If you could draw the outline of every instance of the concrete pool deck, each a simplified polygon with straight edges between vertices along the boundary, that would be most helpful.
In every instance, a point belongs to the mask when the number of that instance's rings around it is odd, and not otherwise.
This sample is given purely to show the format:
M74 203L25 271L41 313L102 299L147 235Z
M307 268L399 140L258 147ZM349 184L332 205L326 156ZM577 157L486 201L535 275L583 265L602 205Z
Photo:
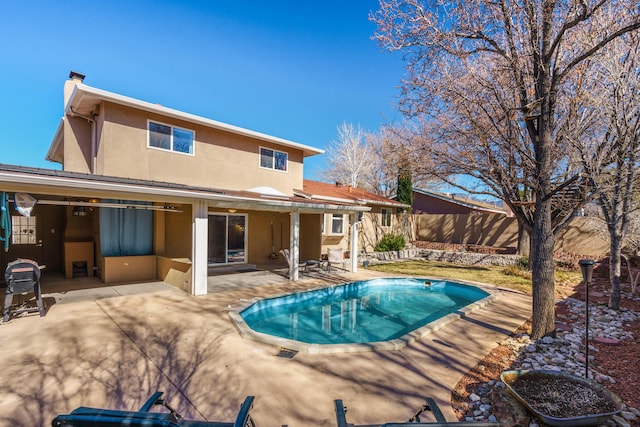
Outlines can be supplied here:
M164 391L168 402L187 418L231 421L246 395L256 396L252 415L258 426L336 426L333 399L341 399L349 409L348 422L363 424L407 421L422 405L425 397L433 397L450 421L456 420L450 405L451 390L463 375L479 362L501 340L527 320L531 311L531 297L520 293L488 287L496 296L495 301L397 351L332 354L327 355L299 353L292 358L279 356L279 348L240 337L229 318L229 310L257 297L271 296L343 282L387 275L370 271L308 278L293 283L276 274L264 271L209 277L210 295L194 297L163 283L151 283L118 287L100 286L80 297L72 292L48 297L46 277L43 286L47 316L28 315L0 325L0 400L3 408L0 425L26 426L49 425L54 416L81 406L136 410L155 390Z

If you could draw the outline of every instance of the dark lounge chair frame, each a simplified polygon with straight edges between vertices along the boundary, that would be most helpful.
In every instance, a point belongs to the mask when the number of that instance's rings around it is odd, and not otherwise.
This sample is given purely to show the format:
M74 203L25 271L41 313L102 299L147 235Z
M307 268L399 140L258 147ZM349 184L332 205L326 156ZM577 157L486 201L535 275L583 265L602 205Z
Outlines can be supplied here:
M52 422L52 427L100 427L123 426L179 427L256 427L250 415L254 400L254 396L246 397L234 422L192 421L186 420L162 399L163 392L155 392L138 411L125 411L101 409L86 407L80 407L65 415L58 415ZM156 405L162 406L169 411L161 413L149 411Z
M334 400L337 422L337 427L459 427L499 427L501 423L495 422L447 422L439 407L433 398L425 398L426 402L420 410L408 421L404 423L369 424L365 425L355 425L347 422L346 417L346 409L343 404L342 400ZM421 422L420 417L425 411L430 411L437 420L434 422Z

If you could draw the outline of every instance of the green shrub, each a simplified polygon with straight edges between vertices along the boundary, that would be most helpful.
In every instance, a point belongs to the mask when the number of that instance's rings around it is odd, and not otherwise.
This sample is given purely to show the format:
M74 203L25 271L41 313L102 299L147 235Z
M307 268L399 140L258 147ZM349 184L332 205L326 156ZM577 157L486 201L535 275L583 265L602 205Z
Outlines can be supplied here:
M529 262L528 258L523 256L524 257L519 258L517 261L516 265L520 268L524 270L528 270L529 268Z
M382 238L375 247L374 250L380 252L392 251L396 251L404 249L405 245L405 240L402 235L386 234Z

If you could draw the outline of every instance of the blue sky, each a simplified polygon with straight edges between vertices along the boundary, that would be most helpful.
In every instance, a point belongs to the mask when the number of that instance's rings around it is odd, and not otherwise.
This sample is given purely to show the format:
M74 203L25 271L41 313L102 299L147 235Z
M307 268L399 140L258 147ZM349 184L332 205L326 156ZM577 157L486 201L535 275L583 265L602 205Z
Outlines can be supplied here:
M336 126L345 121L375 132L382 124L402 119L395 107L404 70L400 55L381 51L371 37L376 27L368 19L369 12L377 9L377 0L313 0L282 1L248 0L172 1L168 0L77 2L2 0L0 4L0 134L0 163L50 168L58 168L57 164L45 161L45 156L63 111L62 88L71 70L86 74L85 83L91 86L324 149L337 135ZM319 178L318 172L323 166L322 155L305 160L305 178Z

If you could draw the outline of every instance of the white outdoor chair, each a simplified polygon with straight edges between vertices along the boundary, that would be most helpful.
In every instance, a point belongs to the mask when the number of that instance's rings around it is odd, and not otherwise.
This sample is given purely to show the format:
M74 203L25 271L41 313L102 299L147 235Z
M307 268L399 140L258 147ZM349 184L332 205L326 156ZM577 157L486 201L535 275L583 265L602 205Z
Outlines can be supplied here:
M342 268L345 269L346 261L343 249L340 248L336 249L328 249L327 262L327 272L331 272L331 266L335 264L342 264Z

